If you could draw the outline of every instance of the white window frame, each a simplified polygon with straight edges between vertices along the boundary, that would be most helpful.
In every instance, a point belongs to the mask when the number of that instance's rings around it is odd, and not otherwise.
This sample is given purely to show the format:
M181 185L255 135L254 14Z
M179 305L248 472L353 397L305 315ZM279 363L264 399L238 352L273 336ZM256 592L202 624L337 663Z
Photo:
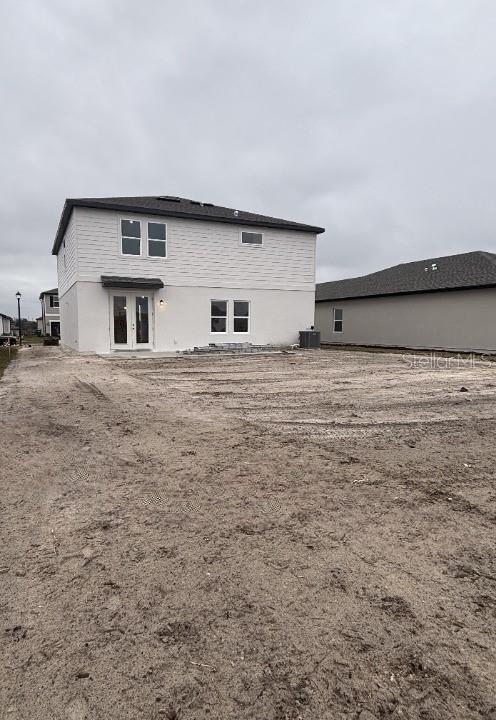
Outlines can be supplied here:
M210 320L209 318L210 326L210 335L227 335L229 331L229 301L224 299L214 299L216 298L210 300ZM226 316L214 315L212 313L212 304L217 302L226 303ZM213 318L225 319L226 323L226 327L225 331L213 331L212 328L212 322L211 322Z
M146 229L147 251L147 258L151 259L152 261L163 260L167 259L168 255L168 230L167 223L161 221L147 220L146 223ZM151 256L149 250L149 244L150 240L149 236L149 223L163 225L165 228L165 241L158 240L153 238L151 240L157 242L165 242L165 256Z
M245 229L240 231L240 244L246 247L263 247L264 245L264 234L265 233L254 230L252 230ZM243 242L243 233L248 233L261 235L262 241L261 243L251 243Z
M135 258L143 256L143 234L142 221L135 218L121 217L118 222L119 222L119 235L120 255L124 257L133 257ZM140 254L123 253L123 244L122 242L123 238L133 239L134 240L138 239L131 236L127 236L122 234L122 221L138 222L140 226Z
M343 308L334 307L333 310L333 333L341 334L343 333L344 323L344 313ZM336 330L336 321L341 323L341 330ZM337 311L341 312L341 316L338 320L336 317L336 311Z
M245 300L236 300L238 299L232 301L233 334L240 335L246 335L250 334L251 330L251 301ZM248 304L248 316L243 316L235 315L234 313L235 303L237 302L244 302ZM235 331L234 326L235 328L235 319L248 319L248 331Z
M55 309L59 308L59 299L58 295L53 295L52 293L49 297L51 299L51 303L49 299L49 308L51 309Z

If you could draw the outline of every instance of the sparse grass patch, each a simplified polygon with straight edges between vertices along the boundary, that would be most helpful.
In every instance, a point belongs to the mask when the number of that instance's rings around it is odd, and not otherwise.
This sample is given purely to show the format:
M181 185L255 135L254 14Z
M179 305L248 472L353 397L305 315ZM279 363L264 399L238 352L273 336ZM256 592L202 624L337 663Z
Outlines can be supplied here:
M9 363L15 356L17 352L17 348L13 346L9 347L0 347L0 379Z

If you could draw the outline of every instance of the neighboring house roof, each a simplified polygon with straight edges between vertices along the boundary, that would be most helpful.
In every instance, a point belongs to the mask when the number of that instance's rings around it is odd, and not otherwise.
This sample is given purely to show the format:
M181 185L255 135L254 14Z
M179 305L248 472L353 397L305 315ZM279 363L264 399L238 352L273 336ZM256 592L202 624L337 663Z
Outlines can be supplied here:
M5 314L1 313L0 312L0 317L7 319L11 321L13 321L13 318Z
M475 251L466 253L406 263L360 277L316 284L316 302L380 296L431 292L496 286L496 254L482 251Z
M324 232L323 228L244 211L218 206L211 203L204 203L174 196L147 196L141 197L82 198L78 199L66 199L53 247L52 254L57 254L74 207L84 207L166 216L181 218L203 220L226 223L310 232L318 234Z
M159 289L164 287L163 281L159 278L136 278L117 276L107 276L101 275L102 287L126 288L147 289Z
M45 295L58 295L58 288L52 288L54 289L43 291L41 292L39 297L40 301Z

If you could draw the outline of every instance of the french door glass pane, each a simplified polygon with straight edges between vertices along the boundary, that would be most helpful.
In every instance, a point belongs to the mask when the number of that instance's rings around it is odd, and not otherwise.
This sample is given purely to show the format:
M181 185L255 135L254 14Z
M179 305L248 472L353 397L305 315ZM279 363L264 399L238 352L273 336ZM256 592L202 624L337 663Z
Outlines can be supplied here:
M127 344L127 315L126 296L113 296L113 309L114 331L114 342L117 344Z
M149 342L149 320L148 297L145 296L141 297L136 297L136 344L145 344Z

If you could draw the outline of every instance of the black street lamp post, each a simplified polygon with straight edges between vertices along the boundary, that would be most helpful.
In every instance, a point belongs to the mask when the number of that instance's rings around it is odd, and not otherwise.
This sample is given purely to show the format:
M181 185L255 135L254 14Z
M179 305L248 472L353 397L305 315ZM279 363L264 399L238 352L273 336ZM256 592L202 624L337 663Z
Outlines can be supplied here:
M21 317L20 302L21 294L18 290L16 293L17 302L18 306L18 317L19 339L19 344L21 347L22 343L22 334Z

